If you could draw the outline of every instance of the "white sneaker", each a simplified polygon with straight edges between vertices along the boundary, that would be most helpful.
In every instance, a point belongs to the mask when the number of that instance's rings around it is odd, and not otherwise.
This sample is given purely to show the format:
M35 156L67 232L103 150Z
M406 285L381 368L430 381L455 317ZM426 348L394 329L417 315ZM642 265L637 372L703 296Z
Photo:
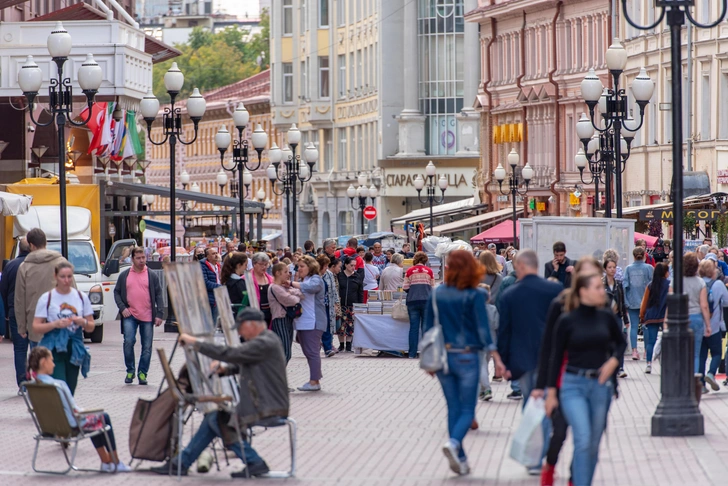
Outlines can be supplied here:
M305 383L297 389L300 391L320 391L322 386L318 385L311 385L309 381Z
M463 460L459 461L459 466L460 468L458 474L461 475L467 475L470 473L470 469L467 460Z
M102 462L101 464L100 471L105 472L111 473L114 472L114 464L112 463L104 463Z
M651 374L652 368L651 363L648 363L646 366L645 373L647 374Z
M127 465L121 461L116 465L116 472L121 473L132 472L132 469Z
M458 456L459 454L459 446L454 439L449 439L443 446L442 450L449 463L450 469L457 474L461 474L461 464Z

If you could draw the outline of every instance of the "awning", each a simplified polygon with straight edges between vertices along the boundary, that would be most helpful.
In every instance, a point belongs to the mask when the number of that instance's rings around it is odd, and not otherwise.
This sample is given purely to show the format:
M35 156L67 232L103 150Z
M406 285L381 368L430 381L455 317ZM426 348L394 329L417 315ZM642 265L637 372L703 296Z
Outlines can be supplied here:
M471 197L457 201L439 205L433 208L433 215L434 217L445 215L445 213L453 213L471 211L479 209L483 209L488 205L478 205L475 197ZM418 209L399 217L391 219L390 223L393 225L398 223L402 223L423 220L430 218L429 217L430 212L429 207L427 208Z
M489 226L501 222L502 220L512 218L513 214L513 207L490 212L434 227L431 232L436 235L451 234L456 232L485 226ZM522 214L524 209L518 207L516 210L517 215Z
M470 239L471 243L509 243L513 242L513 224L512 220L505 220L500 223L475 236ZM520 237L520 225L516 224L516 236Z
M656 246L656 244L659 239L660 238L636 232L634 234L634 240L635 244L639 239L644 239L647 245L647 246L651 248Z
M281 237L282 236L282 232L276 232L263 237L262 239L260 240L269 242L277 239Z
M146 184L142 184L114 181L105 181L103 180L99 182L104 187L106 196L120 196L137 197L148 194L166 198L170 197L169 187ZM176 196L177 200L192 201L224 207L239 207L239 199L192 191L177 189ZM247 214L253 214L262 213L265 206L264 203L248 200L244 200L244 212Z

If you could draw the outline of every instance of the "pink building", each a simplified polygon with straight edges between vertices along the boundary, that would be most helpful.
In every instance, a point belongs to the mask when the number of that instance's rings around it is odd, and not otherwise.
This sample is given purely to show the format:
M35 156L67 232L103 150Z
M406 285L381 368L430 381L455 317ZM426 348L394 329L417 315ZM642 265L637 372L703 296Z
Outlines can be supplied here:
M492 173L500 162L510 173L506 158L512 148L520 154L521 166L528 162L535 171L528 194L520 204L528 208L528 200L535 199L535 212L539 214L573 216L592 213L594 188L581 182L573 159L580 145L575 129L576 122L587 108L580 96L580 84L589 68L593 67L606 80L605 54L611 35L610 2L603 0L563 1L541 0L479 0L479 8L465 14L466 21L480 23L481 79L475 104L481 115L481 168L478 175L478 184L482 189L481 200L491 204L494 209L510 207L510 196L501 196ZM582 198L573 198L577 183Z

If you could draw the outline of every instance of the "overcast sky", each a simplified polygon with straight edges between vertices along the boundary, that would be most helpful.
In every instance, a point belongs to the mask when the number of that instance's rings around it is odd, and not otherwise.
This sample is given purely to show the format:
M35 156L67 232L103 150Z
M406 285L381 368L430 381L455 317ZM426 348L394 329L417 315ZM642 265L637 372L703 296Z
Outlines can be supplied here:
M240 17L244 17L247 11L249 17L254 18L258 16L259 12L259 0L215 0L215 7L225 11L230 14L236 15Z

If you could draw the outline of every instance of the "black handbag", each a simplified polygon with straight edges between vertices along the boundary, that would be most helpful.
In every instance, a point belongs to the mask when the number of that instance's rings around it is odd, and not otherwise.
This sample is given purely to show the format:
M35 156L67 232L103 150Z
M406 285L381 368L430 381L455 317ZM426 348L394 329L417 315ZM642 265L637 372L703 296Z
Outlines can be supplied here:
M275 295L275 294L271 289L271 293L278 304L282 306L286 311L286 317L293 320L301 316L303 308L300 302L292 306L283 306L280 302Z

